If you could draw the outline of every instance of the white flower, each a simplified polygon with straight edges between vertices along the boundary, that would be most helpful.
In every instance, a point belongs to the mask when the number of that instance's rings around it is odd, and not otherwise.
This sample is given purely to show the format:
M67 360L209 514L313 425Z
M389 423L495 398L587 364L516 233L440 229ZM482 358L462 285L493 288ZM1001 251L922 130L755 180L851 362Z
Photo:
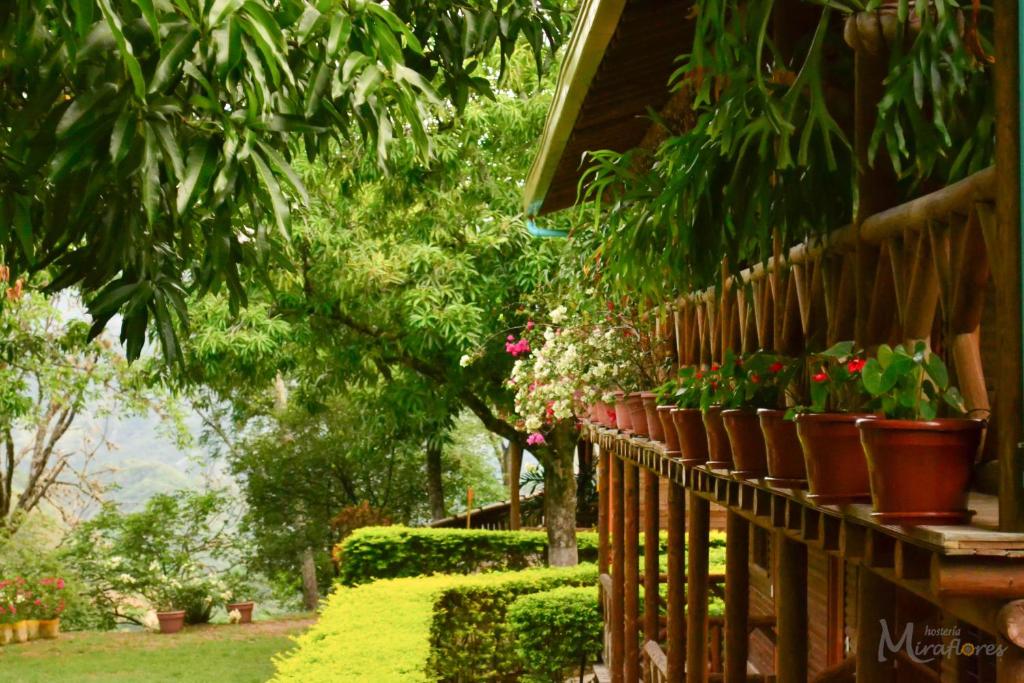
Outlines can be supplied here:
M465 354L460 357L459 363L461 367L467 367L471 364L472 360L468 354Z
M561 323L564 319L567 312L565 305L559 306L552 310L549 314L550 318L553 323L557 324Z
M229 611L228 615L229 623L235 624L240 623L241 619L241 614L239 610L236 609Z

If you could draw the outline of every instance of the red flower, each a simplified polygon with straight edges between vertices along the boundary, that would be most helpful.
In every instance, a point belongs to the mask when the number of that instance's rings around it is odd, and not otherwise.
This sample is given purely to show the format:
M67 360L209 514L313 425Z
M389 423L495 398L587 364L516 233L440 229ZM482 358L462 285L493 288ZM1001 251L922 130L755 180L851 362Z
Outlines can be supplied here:
M760 379L759 375L756 373L752 373L750 376L750 381L755 384L759 383Z
M703 378L703 373L698 371L695 375L695 379L699 379L698 380Z
M852 374L860 372L866 364L866 360L859 358L853 358L848 362L847 367L848 371Z
M780 372L784 367L783 363L776 361L769 366L769 371L774 374Z
M712 364L710 370L713 372L715 372L719 370L719 365L717 364Z
M813 381L817 383L821 383L828 380L828 375L824 372L820 372L812 376Z

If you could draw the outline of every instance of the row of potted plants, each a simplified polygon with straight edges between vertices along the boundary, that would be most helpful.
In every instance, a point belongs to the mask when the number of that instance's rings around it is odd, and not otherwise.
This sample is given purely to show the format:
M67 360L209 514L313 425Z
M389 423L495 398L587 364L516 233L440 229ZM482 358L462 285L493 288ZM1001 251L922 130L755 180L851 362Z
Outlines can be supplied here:
M64 579L57 577L44 577L33 579L17 578L0 580L0 645L6 645L10 643L22 643L39 638L52 639L59 637L60 627L60 616L65 606L63 595L65 584Z
M772 486L809 489L808 497L821 505L872 501L875 517L888 524L964 523L972 516L966 505L974 462L983 438L985 421L967 417L963 399L950 383L946 365L921 342L911 348L882 345L870 360L855 351L853 343L844 341L823 352L796 359L760 352L743 357L731 355L706 369L683 367L676 376L653 392L616 393L614 404L599 403L590 411L592 421L662 442L688 466L702 464L714 469L728 469L739 478L761 478Z

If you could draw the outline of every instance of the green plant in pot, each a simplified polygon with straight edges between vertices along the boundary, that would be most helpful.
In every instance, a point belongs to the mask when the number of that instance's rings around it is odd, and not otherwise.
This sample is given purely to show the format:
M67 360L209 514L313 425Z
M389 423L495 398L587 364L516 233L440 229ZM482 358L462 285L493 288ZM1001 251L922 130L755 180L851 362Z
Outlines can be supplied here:
M948 371L941 358L930 352L926 344L919 342L912 347L880 345L876 357L866 362L861 375L862 386L873 398L883 418L858 420L857 424L867 459L874 516L884 523L915 524L929 523L938 524L964 523L972 516L967 504L974 463L982 442L986 423L981 420L967 418L965 404L958 390L950 384Z
M867 362L850 341L845 341L808 357L809 393L810 403L791 408L786 415L794 420L806 470L810 499L819 504L838 504L864 502L870 499L867 464L856 424L858 420L872 418L874 401L861 384L861 374Z
M669 455L679 456L686 467L706 463L708 459L708 442L701 411L701 399L704 391L703 374L697 367L685 366L678 370L677 376L669 380L656 390L659 405L658 410L663 423Z
M731 447L734 463L734 476L742 478L759 478L768 475L767 451L765 435L762 429L760 411L765 410L781 419L786 405L786 396L798 366L793 360L771 353L760 351L739 359L727 368L719 395L723 407L722 416Z
M734 470L734 465L732 449L722 416L723 411L732 407L731 403L734 395L731 382L740 361L731 350L726 352L721 364L713 362L707 370L695 372L695 378L698 383L700 394L700 407L707 440L708 453L707 466L711 469Z

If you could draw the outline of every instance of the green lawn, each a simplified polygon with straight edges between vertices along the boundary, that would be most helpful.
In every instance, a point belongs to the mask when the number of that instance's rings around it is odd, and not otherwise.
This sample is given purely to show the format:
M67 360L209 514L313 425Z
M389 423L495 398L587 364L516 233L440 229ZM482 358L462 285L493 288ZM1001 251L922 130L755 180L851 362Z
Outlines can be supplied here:
M0 683L66 682L146 682L196 681L222 683L265 682L273 675L272 656L293 647L291 636L299 633L313 622L310 616L277 619L248 625L214 625L191 628L173 636L141 632L89 632L62 634L61 639L0 647Z

